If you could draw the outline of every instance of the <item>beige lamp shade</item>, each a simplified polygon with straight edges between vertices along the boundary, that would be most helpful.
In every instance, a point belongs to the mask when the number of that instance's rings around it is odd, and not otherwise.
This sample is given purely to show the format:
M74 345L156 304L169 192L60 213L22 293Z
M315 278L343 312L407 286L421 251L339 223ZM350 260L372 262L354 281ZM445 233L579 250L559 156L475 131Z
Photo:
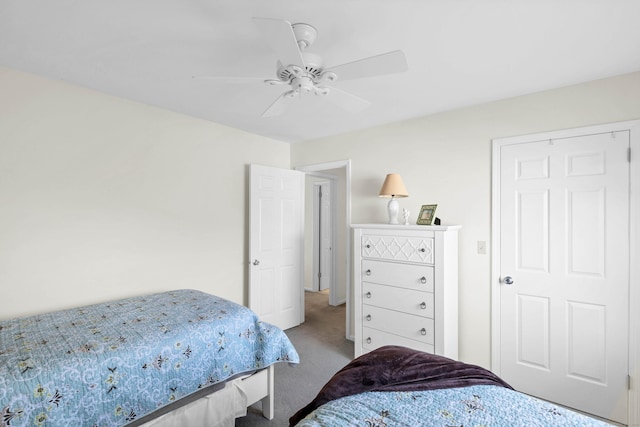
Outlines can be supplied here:
M409 197L408 192L406 188L400 175L392 173L387 175L380 191L379 197L393 197L397 198L404 197Z

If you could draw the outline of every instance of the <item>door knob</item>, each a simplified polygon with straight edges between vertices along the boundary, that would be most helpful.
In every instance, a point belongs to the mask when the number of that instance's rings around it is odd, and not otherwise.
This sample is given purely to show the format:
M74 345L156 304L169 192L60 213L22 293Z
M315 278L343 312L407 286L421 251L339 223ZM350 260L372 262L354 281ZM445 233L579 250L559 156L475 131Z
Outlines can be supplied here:
M255 259L252 264L256 266L260 264L260 261L256 259Z
M514 283L513 278L510 276L505 276L502 280L504 284L510 285Z

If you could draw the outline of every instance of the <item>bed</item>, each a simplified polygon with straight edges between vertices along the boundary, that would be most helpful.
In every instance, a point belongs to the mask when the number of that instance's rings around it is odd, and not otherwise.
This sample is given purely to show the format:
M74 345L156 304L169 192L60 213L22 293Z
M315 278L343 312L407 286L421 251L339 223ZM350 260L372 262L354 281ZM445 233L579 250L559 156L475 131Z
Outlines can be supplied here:
M264 416L273 417L273 364L278 362L299 363L299 356L284 332L272 325L261 321L247 308L222 298L199 291L186 289L138 297L0 322L0 426L129 426L195 425L207 421L209 425L232 425L236 416L246 413L246 406L262 400ZM178 421L185 415L189 421Z
M518 392L493 373L480 367L399 346L385 346L354 359L330 379L311 402L290 418L290 426L303 427L361 426L374 427L413 426L446 427L513 427L517 426L528 427L602 427L608 424Z

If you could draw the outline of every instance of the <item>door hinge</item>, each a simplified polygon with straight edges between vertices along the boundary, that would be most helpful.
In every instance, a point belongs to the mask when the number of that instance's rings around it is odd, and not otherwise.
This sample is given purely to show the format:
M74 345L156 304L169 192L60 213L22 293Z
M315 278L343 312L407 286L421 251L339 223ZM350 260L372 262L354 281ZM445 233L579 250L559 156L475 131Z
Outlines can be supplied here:
M631 374L627 375L627 384L628 390L631 390L631 375L629 375Z
M629 147L627 151L627 160L629 164L631 161L631 148Z
M318 278L321 278L322 276L321 272L318 273Z

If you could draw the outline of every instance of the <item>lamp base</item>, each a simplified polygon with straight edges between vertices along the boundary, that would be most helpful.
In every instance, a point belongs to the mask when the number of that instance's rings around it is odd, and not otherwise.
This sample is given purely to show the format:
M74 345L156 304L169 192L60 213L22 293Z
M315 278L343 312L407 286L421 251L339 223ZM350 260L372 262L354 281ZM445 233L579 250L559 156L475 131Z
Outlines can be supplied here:
M399 208L399 204L397 200L393 197L392 197L390 201L388 203L388 208L389 224L399 224L398 218Z

